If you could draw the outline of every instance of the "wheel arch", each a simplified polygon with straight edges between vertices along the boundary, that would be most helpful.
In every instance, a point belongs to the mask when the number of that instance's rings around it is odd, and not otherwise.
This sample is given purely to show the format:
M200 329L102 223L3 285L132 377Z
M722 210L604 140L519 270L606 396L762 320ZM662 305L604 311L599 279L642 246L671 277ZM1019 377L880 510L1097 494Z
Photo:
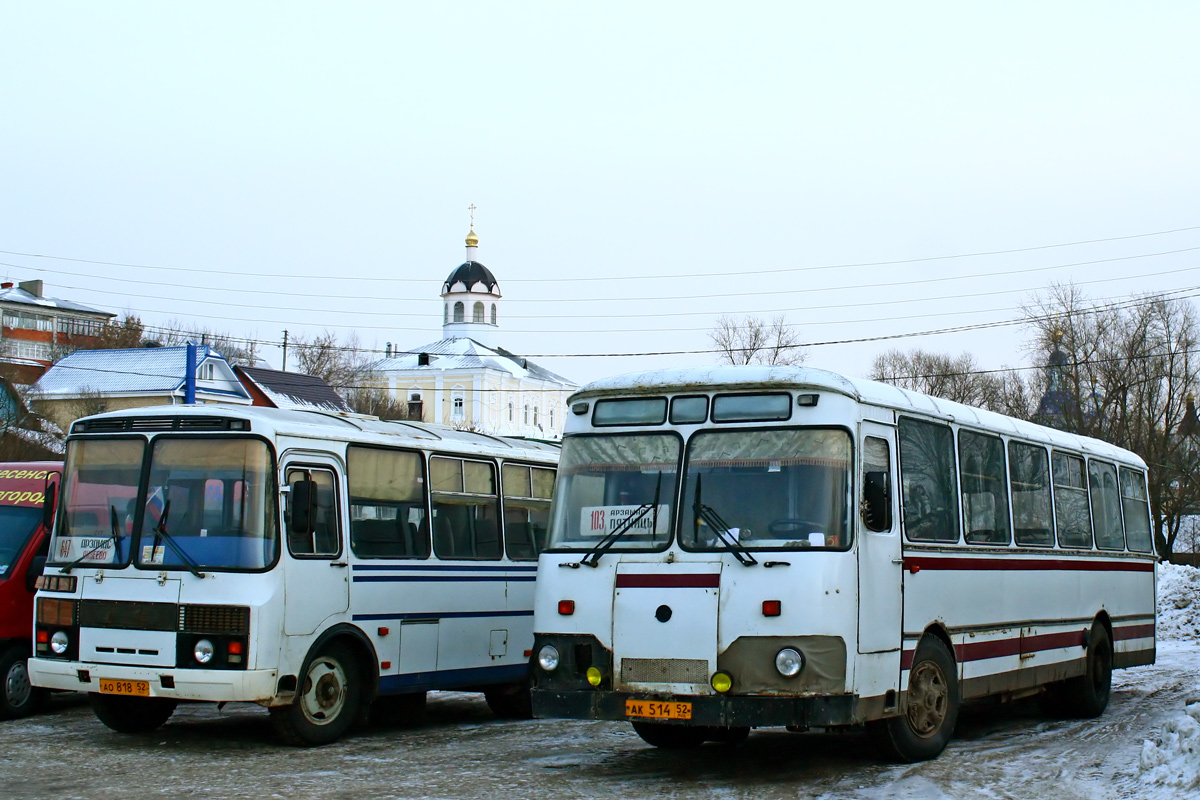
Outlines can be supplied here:
M359 675L363 682L362 701L369 704L378 694L379 680L377 651L367 634L359 628L348 623L339 623L322 632L310 647L298 675L306 675L312 660L330 644L336 642L348 648L357 659Z

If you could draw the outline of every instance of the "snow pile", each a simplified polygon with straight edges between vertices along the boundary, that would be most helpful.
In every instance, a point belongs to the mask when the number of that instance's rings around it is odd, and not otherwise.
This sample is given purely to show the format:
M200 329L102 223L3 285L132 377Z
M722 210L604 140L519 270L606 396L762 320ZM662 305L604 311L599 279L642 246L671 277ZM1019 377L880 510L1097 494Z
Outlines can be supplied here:
M1144 782L1186 789L1200 789L1200 686L1192 699L1188 699L1184 714L1168 721L1155 741L1145 740L1140 757L1141 778ZM1159 565L1157 632L1159 639L1200 641L1200 568L1163 563Z
M1200 568L1163 563L1158 566L1158 609L1157 634L1159 639L1182 639L1194 641L1200 640Z

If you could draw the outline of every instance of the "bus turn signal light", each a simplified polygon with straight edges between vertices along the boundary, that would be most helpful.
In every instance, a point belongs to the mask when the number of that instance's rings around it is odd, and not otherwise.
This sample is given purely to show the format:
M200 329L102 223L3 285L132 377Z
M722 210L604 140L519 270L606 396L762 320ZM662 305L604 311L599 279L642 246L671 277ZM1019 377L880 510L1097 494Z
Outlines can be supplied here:
M575 608L575 601L571 600L560 600L558 603L558 614L566 616L573 615Z
M762 604L762 615L769 617L776 617L781 615L781 600L765 600Z

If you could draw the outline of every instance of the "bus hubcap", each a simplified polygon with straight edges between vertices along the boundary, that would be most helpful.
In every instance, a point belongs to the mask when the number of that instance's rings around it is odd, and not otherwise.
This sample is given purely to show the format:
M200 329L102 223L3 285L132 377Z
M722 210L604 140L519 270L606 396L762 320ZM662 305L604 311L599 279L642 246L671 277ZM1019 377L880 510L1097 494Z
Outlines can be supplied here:
M932 662L924 662L915 669L910 682L908 698L908 718L913 731L923 737L928 737L939 730L946 715L949 692L947 682L941 670Z
M4 688L7 701L10 706L19 707L23 705L29 700L32 690L24 661L18 661L10 667L5 677Z

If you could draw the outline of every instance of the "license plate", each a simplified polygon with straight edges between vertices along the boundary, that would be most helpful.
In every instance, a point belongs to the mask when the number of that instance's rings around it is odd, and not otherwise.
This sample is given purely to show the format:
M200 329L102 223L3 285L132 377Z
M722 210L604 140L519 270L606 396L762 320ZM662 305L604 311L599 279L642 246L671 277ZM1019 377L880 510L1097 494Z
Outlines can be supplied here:
M692 704L688 702L670 702L627 699L625 705L626 717L657 719L690 720L692 716Z
M99 679L100 693L109 694L129 695L138 696L150 696L149 684L148 681L139 681Z

